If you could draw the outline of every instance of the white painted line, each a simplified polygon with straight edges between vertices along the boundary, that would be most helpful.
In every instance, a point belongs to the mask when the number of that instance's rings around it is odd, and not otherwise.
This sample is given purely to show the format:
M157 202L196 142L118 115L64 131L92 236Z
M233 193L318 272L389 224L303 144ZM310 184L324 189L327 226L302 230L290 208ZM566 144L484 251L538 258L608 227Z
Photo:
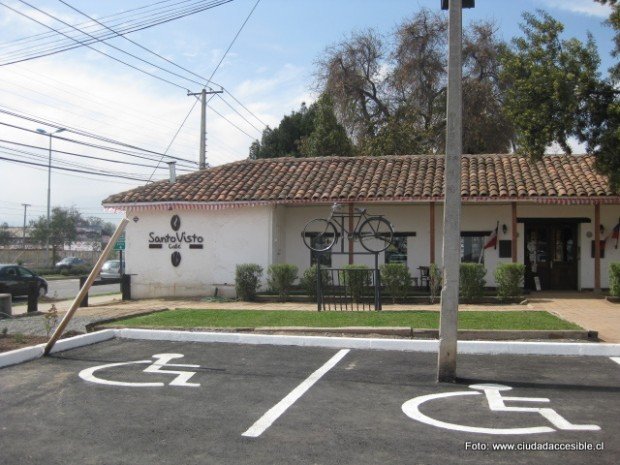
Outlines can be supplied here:
M247 437L258 437L267 429L292 405L321 378L325 374L337 364L350 350L344 349L338 352L321 367L313 373L278 403L268 411L246 431L241 435Z
M612 361L614 361L619 364L620 364L620 357L610 357Z
M116 337L129 339L195 342L214 342L259 345L275 345L313 347L322 347L340 349L387 350L434 353L438 350L438 340L425 340L339 337L274 335L214 332L134 329L116 329ZM469 354L550 355L620 357L620 344L602 343L571 343L504 341L458 341L458 350L459 354Z
M152 356L155 360L148 359L113 363L91 367L83 370L79 373L79 377L88 382L105 385L128 387L162 387L166 385L162 382L125 382L109 380L101 378L94 374L98 371L116 367L139 364L147 364L148 366L142 371L145 373L159 373L177 375L169 384L171 386L200 387L200 384L187 382L197 373L193 371L167 370L162 368L169 367L192 368L199 368L199 365L187 364L175 364L167 363L171 360L184 357L184 355L175 353L171 354L155 354Z

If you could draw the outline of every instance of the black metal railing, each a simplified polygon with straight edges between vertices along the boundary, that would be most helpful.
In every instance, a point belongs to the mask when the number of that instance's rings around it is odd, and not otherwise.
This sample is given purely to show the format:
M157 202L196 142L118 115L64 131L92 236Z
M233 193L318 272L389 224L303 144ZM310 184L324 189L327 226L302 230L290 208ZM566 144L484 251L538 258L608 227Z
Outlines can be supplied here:
M381 293L380 274L378 269L326 268L317 266L317 302L319 311L364 311L381 310Z

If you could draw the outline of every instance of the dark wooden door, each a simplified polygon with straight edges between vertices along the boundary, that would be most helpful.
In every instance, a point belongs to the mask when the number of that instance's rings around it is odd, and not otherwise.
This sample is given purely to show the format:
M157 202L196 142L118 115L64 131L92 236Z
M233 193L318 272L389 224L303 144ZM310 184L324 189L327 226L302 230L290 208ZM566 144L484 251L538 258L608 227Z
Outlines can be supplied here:
M525 223L525 264L526 268L525 281L525 286L530 289L536 289L536 279L538 279L541 290L577 290L578 255L577 250L577 223L570 222L546 221L542 220Z
M560 290L577 290L577 258L577 226L574 224L560 223L549 229L552 235L550 243L551 247L550 254L550 288Z

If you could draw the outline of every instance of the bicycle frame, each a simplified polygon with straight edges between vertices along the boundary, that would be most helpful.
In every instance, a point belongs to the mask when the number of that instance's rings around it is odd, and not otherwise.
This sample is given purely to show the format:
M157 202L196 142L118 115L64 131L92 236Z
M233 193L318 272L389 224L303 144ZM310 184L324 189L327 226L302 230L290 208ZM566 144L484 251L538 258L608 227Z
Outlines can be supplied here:
M357 222L351 231L345 225L345 218L348 219L350 215L342 213L336 215L336 211L340 209L341 205L335 203L332 207L331 212L327 220L328 222L332 222L336 225L341 237L345 237L345 233L347 239L355 239L359 233L359 228L362 222L368 219L369 215L366 214L366 210L356 208L357 213L353 213L353 219L357 218ZM372 215L376 217L380 215Z

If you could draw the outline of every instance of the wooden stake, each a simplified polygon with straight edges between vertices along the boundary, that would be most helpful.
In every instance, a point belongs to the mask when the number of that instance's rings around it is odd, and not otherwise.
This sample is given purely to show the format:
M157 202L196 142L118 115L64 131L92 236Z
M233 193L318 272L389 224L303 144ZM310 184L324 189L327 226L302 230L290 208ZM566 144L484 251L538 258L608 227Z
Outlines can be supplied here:
M123 218L117 228L89 275L87 279L74 300L71 306L52 335L45 348L44 355L49 355L49 354L57 341L63 333L73 316L79 307L79 305L84 297L88 292L92 284L98 275L109 253L113 248L115 243L124 230L129 220L125 218Z

